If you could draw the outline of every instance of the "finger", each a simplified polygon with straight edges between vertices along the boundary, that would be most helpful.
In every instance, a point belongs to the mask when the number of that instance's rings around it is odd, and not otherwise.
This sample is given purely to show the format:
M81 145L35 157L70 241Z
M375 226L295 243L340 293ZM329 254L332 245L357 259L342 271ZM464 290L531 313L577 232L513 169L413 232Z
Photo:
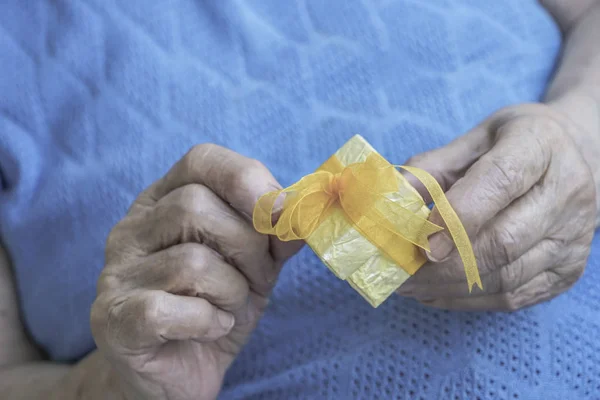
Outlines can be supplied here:
M532 279L514 290L509 292L473 297L463 297L441 298L423 302L424 305L448 310L467 311L514 311L543 302L552 298L563 292L569 288L574 284L575 280L566 280L559 274L552 270L548 270L537 275Z
M227 203L237 210L249 216L252 215L254 205L260 196L268 192L281 189L281 187L269 171L260 162L243 156L226 148L211 144L202 144L194 147L160 180L150 188L149 192L158 200L177 188L191 184L199 184L207 187Z
M236 210L250 219L253 213L253 209L259 197L268 192L281 189L280 185L266 167L260 162L243 156L228 149L212 144L203 144L194 147L160 180L148 190L148 195L157 201L175 189L190 184L199 184L207 187ZM280 264L299 250L304 242L284 243L271 239L272 249L275 260Z
M124 299L109 306L105 327L107 343L113 347L125 349L142 349L159 345L168 341L193 340L202 342L213 341L228 334L235 322L232 314L216 307L205 299L185 296L179 296L157 290L139 291Z
M444 191L448 190L455 182L463 176L468 168L492 147L495 139L493 133L497 127L505 119L495 116L484 121L464 135L460 136L445 146L411 157L404 165L413 166L427 171L436 179ZM432 202L431 196L419 180L411 174L405 171L401 171L404 176L421 195L427 204Z
M495 294L511 292L545 271L564 259L564 245L558 241L545 239L514 261L501 267L486 272L481 275L484 291L475 291L470 294L464 277L462 282L451 282L421 283L417 285L408 282L400 287L399 294L406 296L413 297L422 302L427 302L435 298L442 298L446 300L452 298L464 298L485 297Z
M154 209L143 222L145 226L137 230L138 246L143 247L148 254L180 243L191 242L202 243L213 249L223 256L226 262L238 268L248 279L252 288L263 295L270 290L279 272L278 268L270 254L268 238L255 231L248 221L205 186L197 184L191 184L175 189L159 200Z
M146 258L143 263L133 267L125 268L117 277L122 284L121 288L130 289L142 288L150 290L161 290L172 294L204 298L221 309L232 312L242 309L246 305L249 293L248 282L241 272L226 262L218 253L206 246L194 243L187 243L167 248Z
M529 193L521 197L508 207L502 211L491 221L483 227L479 234L473 241L473 247L484 288L488 292L487 282L493 272L513 263L535 246L541 242L548 232L553 221L547 215L556 215L556 208L561 206L547 190L540 186L535 186ZM427 263L403 285L403 293L409 295L421 294L425 291L443 287L447 289L463 286L468 293L463 263L458 253L454 250L445 261L436 263ZM449 285L455 282L459 285Z
M491 150L481 157L469 168L464 177L458 180L447 192L446 196L456 212L470 237L475 237L481 228L512 202L524 194L543 177L550 163L552 150L547 136L536 135L532 132L547 131L561 129L554 122L535 117L523 117L506 123L497 129L497 141ZM430 242L431 249L430 260L440 261L448 257L454 247L451 240L446 232L441 232L431 237ZM430 220L434 223L442 223L441 218L434 208Z
M536 185L525 195L516 200L482 228L479 235L474 239L474 250L477 255L479 264L484 274L496 271L501 267L512 264L536 246L546 246L547 251L560 249L554 248L551 240L545 241L553 220L548 216L557 214L555 197L541 186Z

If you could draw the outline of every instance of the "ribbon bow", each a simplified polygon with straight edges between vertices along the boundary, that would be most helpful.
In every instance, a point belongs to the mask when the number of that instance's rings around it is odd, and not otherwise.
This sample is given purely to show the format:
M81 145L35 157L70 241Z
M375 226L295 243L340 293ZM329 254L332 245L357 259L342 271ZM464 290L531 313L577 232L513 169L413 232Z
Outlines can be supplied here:
M376 153L371 153L364 162L355 163L344 167L334 155L316 172L308 175L290 187L263 195L256 204L253 215L254 228L260 233L275 235L282 241L307 239L335 207L341 208L352 226L387 256L410 274L414 274L423 263L407 265L406 245L400 245L407 241L429 252L428 236L444 229L390 199L391 195L397 194L401 178L394 167ZM482 286L472 248L465 230L457 216L445 197L441 188L435 179L425 171L412 167L401 167L417 177L429 191L456 244L464 265L470 292L474 284ZM285 196L282 207L275 211L281 212L277 222L273 223L275 205L283 194Z

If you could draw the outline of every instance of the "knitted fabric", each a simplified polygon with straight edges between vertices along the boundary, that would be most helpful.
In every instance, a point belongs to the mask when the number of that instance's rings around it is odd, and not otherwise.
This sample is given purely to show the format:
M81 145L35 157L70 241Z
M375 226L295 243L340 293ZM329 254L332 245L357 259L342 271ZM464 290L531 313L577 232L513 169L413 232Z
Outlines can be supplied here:
M157 179L194 144L212 141L263 161L285 186L313 170L356 132L361 134L390 161L400 165L411 155L446 144L504 105L539 100L549 79L560 45L560 35L550 16L533 0L484 1L478 0L288 0L159 1L125 0L4 0L0 7L0 231L13 261L24 322L33 339L55 360L76 360L95 348L89 328L89 311L95 295L95 283L103 265L103 245L110 229L122 216L139 191ZM265 318L227 375L222 399L443 399L594 399L600 397L600 345L596 340L600 302L597 240L586 273L577 286L554 301L512 314L492 313L469 314L437 311L396 296L375 310L305 249L285 267Z

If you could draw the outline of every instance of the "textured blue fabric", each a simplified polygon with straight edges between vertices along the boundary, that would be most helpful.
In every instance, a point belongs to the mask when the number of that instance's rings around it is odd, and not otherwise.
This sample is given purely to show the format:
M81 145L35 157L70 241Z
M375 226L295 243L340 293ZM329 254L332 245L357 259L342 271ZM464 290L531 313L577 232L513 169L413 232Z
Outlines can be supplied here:
M560 45L560 34L548 14L533 0L486 1L482 0L287 0L190 1L94 0L79 1L5 0L0 3L0 225L2 237L12 256L25 323L33 338L56 360L76 360L94 347L87 320L96 280L103 263L103 244L111 226L121 218L137 193L164 173L192 144L213 141L262 160L285 185L314 169L354 133L361 133L392 162L401 163L412 155L446 143L504 105L539 99L548 80ZM489 313L467 314L435 311L396 296L375 311L345 283L335 279L307 248L287 265L273 296L271 308L227 377L223 399L373 399L377 398L422 399L596 399L600 397L600 343L595 339L600 328L599 245L596 239L588 271L575 288L555 301L510 315Z

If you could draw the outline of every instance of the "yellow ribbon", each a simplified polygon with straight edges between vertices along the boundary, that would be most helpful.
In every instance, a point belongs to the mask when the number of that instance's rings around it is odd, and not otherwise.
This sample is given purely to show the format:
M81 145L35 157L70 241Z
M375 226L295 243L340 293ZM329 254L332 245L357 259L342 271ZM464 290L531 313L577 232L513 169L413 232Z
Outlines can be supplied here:
M253 218L255 228L259 233L275 235L282 241L307 239L336 206L341 208L353 227L404 270L412 275L424 264L425 260L415 256L417 246L429 252L428 236L443 229L391 200L386 195L397 193L399 186L399 178L396 168L376 153L371 153L364 162L355 163L344 167L334 155L316 172L308 175L290 187L263 195L254 207ZM467 233L436 180L426 172L414 167L400 167L411 173L422 182L431 195L441 216L444 220L462 258L470 292L474 283L482 288L475 257ZM275 204L285 194L281 208L274 211ZM407 242L412 243L413 251L407 252ZM274 212L282 212L274 224Z

